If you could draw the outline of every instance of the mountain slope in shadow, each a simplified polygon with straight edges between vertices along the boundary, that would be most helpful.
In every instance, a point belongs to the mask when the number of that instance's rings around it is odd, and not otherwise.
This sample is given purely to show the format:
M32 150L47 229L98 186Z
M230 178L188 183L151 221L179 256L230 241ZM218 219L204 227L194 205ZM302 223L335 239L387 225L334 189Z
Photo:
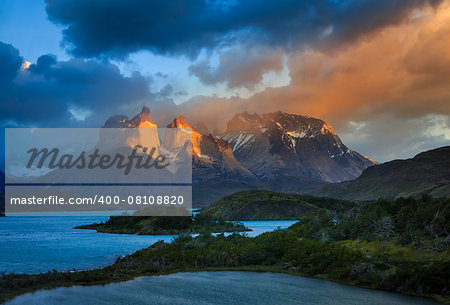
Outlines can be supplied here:
M341 183L327 185L314 192L315 195L358 201L369 201L381 198L419 197L425 194L438 197L445 197L450 196L450 146L443 147L420 153L413 158L404 160L396 160L373 166L366 169L359 177L354 180Z

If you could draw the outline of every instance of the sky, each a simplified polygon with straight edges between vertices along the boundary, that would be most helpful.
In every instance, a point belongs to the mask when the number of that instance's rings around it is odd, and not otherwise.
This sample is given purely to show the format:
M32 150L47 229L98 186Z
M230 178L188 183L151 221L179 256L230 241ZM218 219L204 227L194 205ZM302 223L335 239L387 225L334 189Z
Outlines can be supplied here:
M422 151L450 144L450 11L450 0L283 0L271 1L249 0L183 0L161 1L127 0L1 0L0 5L0 126L4 127L100 127L111 115L122 114L133 117L143 105L149 106L155 121L162 127L182 113L191 124L205 123L211 131L218 133L225 131L227 121L236 113L244 111L263 113L281 111L321 118L330 123L347 146L379 162L411 157Z

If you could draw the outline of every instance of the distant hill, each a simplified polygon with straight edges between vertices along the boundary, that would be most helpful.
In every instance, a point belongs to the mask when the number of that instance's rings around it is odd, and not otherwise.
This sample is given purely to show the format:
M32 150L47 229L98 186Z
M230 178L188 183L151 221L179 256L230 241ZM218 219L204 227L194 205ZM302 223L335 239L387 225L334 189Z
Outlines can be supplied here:
M359 177L351 181L340 183L327 185L313 193L317 195L356 201L369 201L381 198L419 197L425 194L437 197L445 197L450 196L450 146L447 146L420 153L411 159L401 160L396 160L367 168Z
M305 195L280 193L269 191L256 190L254 191L242 191L226 197L218 201L201 211L200 215L215 219L216 218L228 220L266 220L289 219L297 219L305 214L313 212L323 208L328 209L341 210L351 208L355 204L345 201L327 198L321 198Z
M316 179L304 177L279 176L266 181L241 181L229 179L224 179L218 178L200 182L194 185L193 190L193 208L202 208L210 205L210 204L219 200L226 196L242 191L253 190L268 190L289 193L298 193L301 189L303 194L312 194L330 183Z

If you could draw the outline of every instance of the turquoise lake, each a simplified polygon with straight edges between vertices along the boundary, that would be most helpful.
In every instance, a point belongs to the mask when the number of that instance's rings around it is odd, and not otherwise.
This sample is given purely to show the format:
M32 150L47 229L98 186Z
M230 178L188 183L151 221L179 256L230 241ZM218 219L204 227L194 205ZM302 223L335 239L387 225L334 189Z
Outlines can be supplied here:
M92 230L77 230L72 227L84 224L106 221L108 217L102 216L14 216L14 217L0 217L0 257L0 271L23 273L36 273L45 272L55 269L59 271L90 269L112 264L118 256L130 254L140 249L147 247L160 240L169 242L175 237L171 235L156 235L150 236L140 235L110 234L98 233ZM245 233L252 236L279 228L286 228L296 221L251 221L243 223L254 231Z
M321 280L283 274L244 272L199 272L197 273L181 273L163 276L155 276L143 277L130 281L99 286L78 286L39 291L22 295L7 303L8 305L19 304L29 305L36 304L60 305L81 304L87 305L94 304L130 305L137 304L304 304L390 305L438 304L430 300L386 292L370 290L347 286ZM169 242L175 237L171 235L150 236L98 233L92 230L74 230L74 226L97 222L106 221L108 217L95 216L63 217L48 216L34 217L18 217L0 217L0 254L2 258L0 265L0 271L23 273L36 273L45 272L55 269L59 271L90 269L112 264L118 256L129 254L148 246L159 240ZM297 221L245 221L245 225L254 231L243 233L253 237L279 228L286 228Z

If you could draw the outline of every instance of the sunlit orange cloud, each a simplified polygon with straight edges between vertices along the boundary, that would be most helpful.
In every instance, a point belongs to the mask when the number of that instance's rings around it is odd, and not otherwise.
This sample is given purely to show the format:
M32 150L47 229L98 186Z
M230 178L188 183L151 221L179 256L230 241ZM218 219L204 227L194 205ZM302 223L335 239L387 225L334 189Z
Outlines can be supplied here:
M306 49L289 55L287 64L290 70L291 82L288 86L277 88L268 88L246 100L242 99L209 99L207 103L186 104L183 111L191 121L202 121L214 127L223 129L227 120L236 112L246 110L260 113L279 110L323 118L338 127L351 121L364 121L386 113L405 118L421 117L431 113L450 115L450 0L446 0L437 9L427 8L415 12L405 21L397 25L385 28L339 49L323 50Z
M450 114L450 3L445 1L436 11L429 9L415 15L401 25L387 28L370 37L366 37L343 49L329 54L312 50L303 51L290 58L288 63L291 73L291 86L280 89L269 89L251 99L262 104L278 101L278 106L289 111L304 113L329 119L336 122L359 119L363 120L384 112L392 112L399 116L413 117L422 116L428 113Z

